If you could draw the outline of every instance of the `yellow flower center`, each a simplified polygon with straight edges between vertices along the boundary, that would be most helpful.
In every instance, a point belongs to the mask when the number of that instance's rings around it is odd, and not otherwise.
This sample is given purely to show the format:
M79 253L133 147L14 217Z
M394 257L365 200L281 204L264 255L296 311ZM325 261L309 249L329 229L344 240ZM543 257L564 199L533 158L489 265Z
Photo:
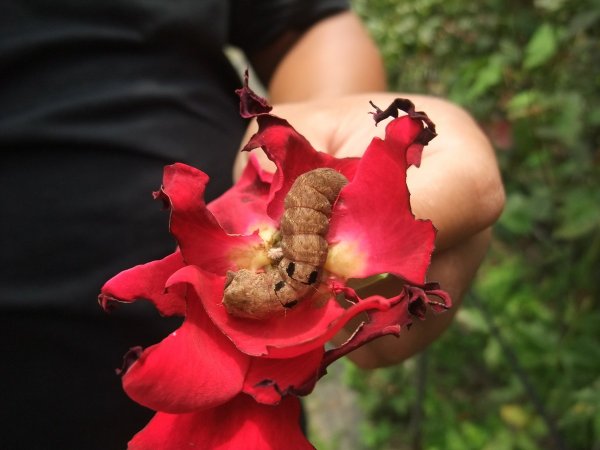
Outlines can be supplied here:
M273 263L269 252L278 238L278 230L271 225L263 224L250 226L248 235L258 230L258 234L263 242L250 246L237 248L232 251L231 260L234 261L237 267L255 271Z
M330 245L329 248L326 262L324 268L329 272L344 279L349 278L351 274L355 274L363 269L366 260L366 256L360 249L358 244L351 241L342 241L338 243Z

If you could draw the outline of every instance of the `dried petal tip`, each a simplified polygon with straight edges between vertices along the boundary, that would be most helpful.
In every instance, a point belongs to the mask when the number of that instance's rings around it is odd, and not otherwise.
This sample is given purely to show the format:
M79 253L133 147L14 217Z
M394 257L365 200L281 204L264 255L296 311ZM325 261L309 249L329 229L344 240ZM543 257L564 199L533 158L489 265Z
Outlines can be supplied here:
M435 125L429 118L425 112L415 110L415 105L409 99L397 98L384 110L382 110L371 101L369 102L374 109L375 107L375 112L370 112L373 116L376 125L383 120L390 117L397 118L399 109L407 113L410 118L423 121L426 127L414 141L426 146L433 138L437 136L435 129Z
M168 210L170 209L170 205L168 197L164 192L161 186L161 189L153 192L152 195L154 200L161 201L163 210Z
M452 301L449 294L441 289L438 283L434 282L430 282L420 286L415 286L405 285L404 289L408 295L409 303L408 309L411 315L424 320L426 311L428 305L434 312L439 313L449 309L452 305ZM438 298L435 300L431 297Z
M256 116L269 113L272 109L272 107L265 98L261 97L251 90L248 83L249 77L248 69L247 71L246 69L244 77L244 84L242 88L235 91L240 98L240 115L244 118L252 118Z
M108 295L101 293L98 297L98 302L101 307L106 313L110 313L116 309L118 303L124 303Z
M116 374L120 376L124 375L128 370L140 357L144 349L140 346L136 346L129 349L123 357L122 367L115 370Z

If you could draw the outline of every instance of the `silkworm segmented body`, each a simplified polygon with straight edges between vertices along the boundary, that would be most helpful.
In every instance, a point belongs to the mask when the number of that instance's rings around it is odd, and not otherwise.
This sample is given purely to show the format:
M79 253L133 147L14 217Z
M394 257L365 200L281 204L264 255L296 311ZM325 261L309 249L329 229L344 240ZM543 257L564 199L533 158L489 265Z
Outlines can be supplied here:
M332 207L341 190L349 182L343 175L333 169L319 168L300 175L295 181L285 198L284 213L281 219L280 228L281 237L280 249L271 253L279 255L278 259L263 272L258 273L245 269L234 272L228 272L223 303L230 314L239 317L262 319L292 307L315 290L319 283L322 275L322 268L327 258L328 244L325 238L328 231Z

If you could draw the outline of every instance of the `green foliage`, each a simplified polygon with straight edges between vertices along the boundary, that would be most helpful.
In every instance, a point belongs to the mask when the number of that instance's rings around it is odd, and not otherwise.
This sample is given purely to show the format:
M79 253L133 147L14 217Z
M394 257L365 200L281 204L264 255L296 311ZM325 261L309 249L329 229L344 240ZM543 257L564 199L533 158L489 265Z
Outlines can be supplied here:
M448 97L473 113L496 145L507 192L507 206L497 225L493 246L474 287L510 349L514 351L568 449L600 449L600 290L598 286L600 271L600 15L599 0L483 0L477 3L458 0L354 0L354 7L363 17L384 54L392 89L404 92L420 92ZM400 367L365 373L351 368L348 382L361 393L362 405L370 418L363 432L365 449L539 449L556 448L556 438L535 405L478 305L467 299L452 329L429 350L425 373L422 364L412 360ZM426 372L427 380L423 400L417 400L416 388ZM415 424L415 404L423 409L423 422Z

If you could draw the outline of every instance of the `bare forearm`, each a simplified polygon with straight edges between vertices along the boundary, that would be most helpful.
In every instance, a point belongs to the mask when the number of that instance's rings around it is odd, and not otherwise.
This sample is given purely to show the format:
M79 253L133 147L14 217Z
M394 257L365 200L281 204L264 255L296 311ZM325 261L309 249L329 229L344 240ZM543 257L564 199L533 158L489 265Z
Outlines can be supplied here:
M385 73L380 55L375 45L360 21L353 12L344 12L325 19L316 24L299 37L288 34L284 36L269 49L251 58L258 71L263 74L263 79L268 79L268 90L271 103L276 104L312 100L320 98L332 98L367 91L381 91L386 89ZM281 49L286 49L282 56Z
M370 100L381 106L386 106L396 97L408 97L436 123L438 135L424 150L421 167L408 169L408 181L413 211L418 218L430 219L438 230L436 242L436 253L449 248L492 225L497 219L503 208L504 194L502 183L494 152L488 140L471 117L462 109L444 100L428 96L398 93L385 93L377 92L340 97L336 99L321 99L310 102L276 105L273 113L285 118L305 136L317 150L328 152L336 157L361 156L374 136L384 137L385 126L382 122L377 129L367 114ZM236 173L239 174L247 158L247 154L241 154L236 165ZM247 138L256 131L256 127L249 127ZM264 156L260 158L268 168L269 163Z
M450 325L469 286L486 252L491 235L490 228L471 237L460 244L435 255L428 273L428 281L438 281L444 289L453 297L454 305L450 310L440 314L435 314L429 311L424 321L415 318L413 325L410 329L403 330L399 337L389 336L377 339L351 353L348 357L360 367L369 369L396 364L420 352L440 336ZM386 284L380 284L360 293L362 297L375 294L392 296L398 292L399 284L397 280L391 280ZM335 339L334 343L340 344L350 336L350 331L343 330Z
M424 322L417 321L409 332L404 332L400 338L387 337L376 340L349 355L359 366L372 368L398 363L421 350L434 340L448 327L484 256L490 237L489 229L502 211L504 194L494 152L486 138L470 116L464 110L441 99L428 96L385 92L385 77L379 53L357 18L351 13L343 13L324 20L309 30L288 48L273 67L273 57L277 51L257 59L259 71L271 80L268 85L270 100L275 105L274 114L285 118L310 141L317 150L328 152L337 157L360 156L375 135L383 137L385 127L382 123L377 129L368 118L369 100L384 108L396 97L408 97L436 123L439 136L431 142L424 152L421 167L409 169L408 180L413 211L418 218L430 219L438 230L436 248L428 276L429 281L436 281L451 294L456 306L447 313L437 316L430 314ZM402 285L397 279L373 286L373 292L360 292L361 297L369 294L396 295ZM236 164L235 171L238 176L248 156L242 153ZM343 332L336 338L338 342L350 336ZM257 129L253 125L248 129L247 138ZM289 45L292 37L288 36L280 45ZM266 167L272 167L263 155L262 161Z
M486 137L472 118L461 108L442 99L429 96L400 93L372 93L350 97L337 105L336 109L342 111L357 105L363 105L366 112L369 100L384 108L397 97L406 97L414 102L418 110L424 110L436 125L438 136L430 142L423 152L421 167L409 169L407 182L411 193L411 205L414 213L418 218L431 220L437 229L436 248L438 252L454 245L492 225L501 213L504 202L504 192L494 150ZM345 138L331 141L329 149L336 157L355 156L364 150L375 134L383 138L385 126L383 122L378 128L365 126L366 119L357 113L351 120L340 121L336 135Z

